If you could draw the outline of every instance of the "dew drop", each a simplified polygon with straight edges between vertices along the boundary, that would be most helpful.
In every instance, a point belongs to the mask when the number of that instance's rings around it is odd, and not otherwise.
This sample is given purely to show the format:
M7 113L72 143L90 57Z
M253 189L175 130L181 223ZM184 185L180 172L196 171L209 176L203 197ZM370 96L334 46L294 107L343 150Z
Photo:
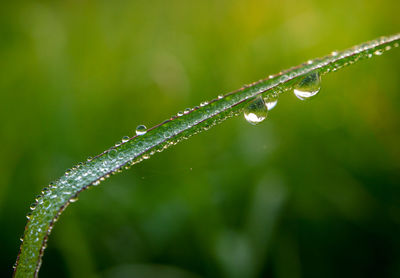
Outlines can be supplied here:
M150 157L150 155L148 154L144 154L143 157L143 159L149 159Z
M74 197L70 199L69 202L72 203L78 201L78 197Z
M191 112L191 108L186 108L183 113L186 114L190 113Z
M391 45L390 47L389 45L385 47L385 50L388 51L391 49Z
M178 117L183 116L184 113L181 111L180 110L177 114Z
M129 141L129 136L124 136L122 139L122 143L124 143L128 141Z
M333 51L332 53L331 51L331 56L337 56L338 54L338 52L337 51Z
M314 63L313 62L312 60L308 60L307 63L308 64L310 65Z
M278 101L278 98L276 97L266 97L268 98L264 98L264 102L266 107L268 111L273 109L276 105Z
M221 93L219 96L218 94L218 99L222 99L224 97Z
M301 81L295 85L294 92L297 98L301 100L305 100L310 98L316 95L320 90L320 77L318 72L313 72L304 77Z
M203 107L207 105L208 103L209 102L205 101L201 103L200 106Z
M108 153L108 156L113 162L116 158L118 153L115 149L111 149Z
M380 50L377 50L373 53L378 56L379 56L383 54L384 53Z
M136 129L136 134L138 135L142 135L146 134L147 130L146 126L142 125L139 125Z
M394 46L395 47L399 47L399 43L395 43Z
M268 111L265 103L261 96L257 97L246 106L244 110L244 116L247 121L251 124L256 125L265 120Z

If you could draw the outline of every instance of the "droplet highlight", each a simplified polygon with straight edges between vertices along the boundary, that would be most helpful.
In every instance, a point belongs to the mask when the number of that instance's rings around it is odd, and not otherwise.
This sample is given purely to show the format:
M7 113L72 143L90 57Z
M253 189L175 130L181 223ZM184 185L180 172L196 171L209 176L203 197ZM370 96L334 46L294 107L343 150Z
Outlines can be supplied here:
M320 76L318 72L313 72L304 77L296 86L295 84L294 91L295 96L301 100L305 100L309 99L319 93L320 89Z
M260 123L266 119L268 111L265 103L263 99L259 96L248 104L244 110L244 116L247 121L252 125L256 125Z

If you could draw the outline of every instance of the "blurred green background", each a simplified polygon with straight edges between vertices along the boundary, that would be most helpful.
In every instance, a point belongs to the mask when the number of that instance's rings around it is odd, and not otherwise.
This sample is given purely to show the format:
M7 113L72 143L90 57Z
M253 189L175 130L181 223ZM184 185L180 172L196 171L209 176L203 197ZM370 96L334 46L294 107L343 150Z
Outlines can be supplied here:
M363 62L323 78L320 96L309 102L302 102L289 93L282 96L266 122L254 127L237 117L185 141L80 195L80 201L71 205L61 217L51 235L40 273L41 277L285 277L400 277L400 50L396 49L380 57ZM155 125L178 111L310 59L372 39L400 31L399 2L377 0L293 1L186 1L145 0L139 1L12 1L0 5L0 145L0 277L10 277L30 205L41 189L73 165L105 150L126 135L133 135L137 124Z

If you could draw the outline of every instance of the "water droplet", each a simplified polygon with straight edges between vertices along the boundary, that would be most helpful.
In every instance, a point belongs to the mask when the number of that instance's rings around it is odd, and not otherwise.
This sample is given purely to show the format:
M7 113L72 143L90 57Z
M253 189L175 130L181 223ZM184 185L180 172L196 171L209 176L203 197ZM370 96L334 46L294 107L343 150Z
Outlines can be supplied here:
M201 103L200 106L203 107L207 105L208 103L209 102L205 101Z
M276 97L266 97L268 98L264 98L265 106L266 106L268 110L272 110L276 105L278 101L278 98Z
M221 93L219 96L218 94L218 99L222 99L224 97Z
M313 62L312 60L308 60L307 63L308 64L310 65L314 63Z
M399 47L399 43L395 43L394 46L395 47Z
M108 153L108 156L113 162L116 158L118 153L115 149L111 149Z
M267 113L268 111L265 104L263 99L259 96L249 103L244 110L244 116L246 120L250 123L254 125L258 124L263 121L267 117Z
M191 112L191 108L187 108L184 110L184 114L187 114Z
M301 100L305 100L310 98L316 95L320 90L320 77L318 72L313 72L304 77L301 81L295 85L294 92L297 98Z
M139 125L136 129L136 134L138 135L142 135L146 134L147 130L146 126L142 125Z
M30 220L32 215L32 212L28 212L26 216L27 219Z
M181 111L180 110L177 114L178 117L183 116L184 113Z
M35 210L36 206L35 202L34 204L33 202L30 206L30 208L32 211Z
M338 52L336 51L334 51L332 52L331 53L332 56L337 56L338 54Z
M150 155L148 154L144 154L143 157L143 159L149 159L150 157Z
M384 53L380 50L377 50L373 53L378 56L379 56L383 54Z
M124 136L122 139L122 143L124 143L128 141L129 141L129 136Z
M388 51L391 49L391 45L390 47L389 45L385 47L385 50Z
M92 160L93 159L90 155L87 159L88 162Z
M71 203L78 201L78 197L76 196L72 198L68 201Z

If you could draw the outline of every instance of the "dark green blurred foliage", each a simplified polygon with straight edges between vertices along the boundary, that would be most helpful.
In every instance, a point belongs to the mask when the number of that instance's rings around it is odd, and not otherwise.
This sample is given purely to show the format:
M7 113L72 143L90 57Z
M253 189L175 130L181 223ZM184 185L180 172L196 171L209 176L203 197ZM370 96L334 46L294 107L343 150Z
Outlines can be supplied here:
M396 49L378 58L360 63L323 79L321 94L305 104L288 93L282 97L266 122L256 127L249 125L241 118L235 118L176 146L80 195L80 201L71 205L61 217L51 235L40 273L41 277L354 277L400 277L400 51ZM306 60L383 35L400 32L399 1L361 1L357 0L321 1L161 1L18 1L1 4L0 13L0 145L0 277L10 276L17 253L29 206L41 189L71 166L101 152L126 135L132 135L137 124L155 125L179 111Z

